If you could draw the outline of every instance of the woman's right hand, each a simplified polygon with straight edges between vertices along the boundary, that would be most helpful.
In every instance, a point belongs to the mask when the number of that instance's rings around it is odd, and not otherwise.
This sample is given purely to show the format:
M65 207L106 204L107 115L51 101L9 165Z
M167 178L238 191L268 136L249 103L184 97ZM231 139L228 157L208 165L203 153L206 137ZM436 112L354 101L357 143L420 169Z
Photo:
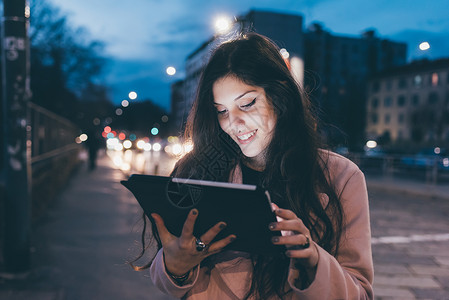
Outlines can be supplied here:
M198 214L198 209L192 209L189 213L183 227L181 235L179 238L170 233L167 229L161 216L154 213L151 215L155 222L163 248L165 264L167 271L174 275L180 276L187 273L201 262L202 260L211 255L219 252L237 237L234 235L230 235L223 239L215 242L209 245L209 244L215 237L226 225L224 222L220 222L215 225L200 237L200 240L208 246L202 251L197 251L196 238L193 234L194 225Z

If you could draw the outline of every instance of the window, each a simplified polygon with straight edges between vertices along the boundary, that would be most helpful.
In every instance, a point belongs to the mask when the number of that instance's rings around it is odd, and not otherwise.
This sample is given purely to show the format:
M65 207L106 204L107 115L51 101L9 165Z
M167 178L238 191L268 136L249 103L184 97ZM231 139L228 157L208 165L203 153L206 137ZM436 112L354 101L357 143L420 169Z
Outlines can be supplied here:
M386 88L389 92L390 91L392 87L392 83L391 80L387 80L386 83Z
M433 73L431 76L431 83L433 87L438 86L439 81L439 77L437 73Z
M398 83L398 87L401 89L403 89L407 87L407 83L406 79L402 77L402 78L399 79Z
M376 93L377 92L380 90L380 83L378 81L374 81L372 84L372 92Z
M385 124L389 124L391 119L390 114L385 114L384 118L384 122Z
M374 110L375 109L379 106L379 103L378 98L373 98L371 102L371 106Z
M418 106L420 101L419 100L419 95L416 94L412 96L412 102L413 106Z
M392 103L392 101L390 97L388 97L384 99L384 107L391 107Z
M416 75L414 78L414 86L417 87L421 87L422 85L422 77L420 75Z
M405 106L406 102L406 100L405 96L402 95L398 97L398 106L401 107Z
M430 105L438 103L438 94L434 92L433 92L429 94L428 100L428 104L432 104Z
M372 113L374 114L371 114L371 123L373 124L377 124L378 122L378 115L376 113Z
M402 113L398 115L398 120L399 124L403 124L404 122L404 120L405 118L403 113Z

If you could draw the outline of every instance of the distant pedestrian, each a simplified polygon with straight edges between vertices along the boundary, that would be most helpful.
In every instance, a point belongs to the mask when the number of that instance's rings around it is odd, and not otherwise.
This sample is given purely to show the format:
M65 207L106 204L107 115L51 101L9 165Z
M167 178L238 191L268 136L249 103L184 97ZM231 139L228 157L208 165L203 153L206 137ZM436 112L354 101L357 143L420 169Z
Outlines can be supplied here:
M316 121L311 111L309 101L292 76L277 47L268 38L252 33L222 44L215 50L202 74L196 101L187 125L187 137L194 142L193 150L179 161L172 175L178 177L257 184L268 190L277 206L275 213L282 220L265 226L274 231L283 231L289 234L273 238L272 243L286 246L285 252L278 256L258 255L227 250L226 246L239 237L231 234L222 240L211 242L225 224L221 221L201 236L193 236L193 228L199 212L194 208L187 217L181 236L174 236L168 231L160 215L152 214L154 237L160 247L150 266L151 279L160 290L177 298L191 299L373 299L373 270L367 189L363 173L349 160L325 149L321 144Z
M88 166L89 170L93 170L96 168L97 162L97 158L99 149L102 147L102 139L98 130L92 129L91 129L87 131L87 133L88 137L86 141L86 144L88 152Z

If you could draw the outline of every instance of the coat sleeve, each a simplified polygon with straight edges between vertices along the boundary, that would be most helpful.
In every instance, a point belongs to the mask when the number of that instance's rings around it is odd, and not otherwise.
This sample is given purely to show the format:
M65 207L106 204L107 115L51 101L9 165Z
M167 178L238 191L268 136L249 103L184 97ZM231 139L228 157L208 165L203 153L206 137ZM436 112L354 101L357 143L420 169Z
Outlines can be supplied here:
M363 173L355 165L350 168L352 172L344 176L344 180L337 179L338 184L337 191L337 195L340 194L340 200L342 204L344 215L344 223L338 256L334 257L322 248L315 244L319 253L319 259L315 279L306 289L300 290L295 286L295 282L299 276L299 272L295 268L290 268L288 279L288 283L292 287L294 294L293 298L298 299L373 299L372 283L374 274L373 269L371 246L371 236L369 216L368 198L365 180Z
M195 284L198 280L199 270L199 266L196 267L190 275L185 284L181 286L175 283L170 277L167 273L165 266L163 255L163 249L160 249L157 254L150 267L150 273L151 279L154 285L160 290L164 293L172 296L177 298L181 298L189 291L190 291Z

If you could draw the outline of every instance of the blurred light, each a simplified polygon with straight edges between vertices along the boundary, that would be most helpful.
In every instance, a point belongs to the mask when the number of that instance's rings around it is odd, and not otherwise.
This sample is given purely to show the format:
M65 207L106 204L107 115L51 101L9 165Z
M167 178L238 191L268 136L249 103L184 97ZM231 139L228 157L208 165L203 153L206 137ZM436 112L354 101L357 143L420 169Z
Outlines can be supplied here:
M170 66L168 68L167 66L166 73L170 76L172 76L176 74L176 69L174 67Z
M422 42L421 44L420 42L419 49L423 51L430 49L430 44L427 42Z
M190 141L187 141L183 144L184 152L187 153L191 152L193 149L193 145L192 141L188 140Z
M137 98L137 93L133 91L131 91L128 95L129 99L134 100Z
M121 103L122 106L124 107L128 107L129 105L129 101L127 100L123 100Z
M133 153L132 150L125 150L124 155L124 160L127 162L131 162L133 157Z
M111 127L110 126L106 126L104 129L105 134L106 133L110 133L111 131Z
M144 149L145 144L146 144L144 140L141 140L137 141L136 145L138 149Z
M373 149L371 148L376 148L377 146L377 142L373 140L368 140L370 141L367 141L366 145L367 147Z
M162 146L158 143L154 143L152 147L153 149L153 150L157 152L161 150Z
M100 125L101 122L99 118L94 118L93 120L93 124L96 126Z
M132 142L129 140L125 140L123 143L123 147L126 149L130 149L132 146Z
M108 149L112 149L121 151L123 148L118 139L116 138L111 138L107 140L106 144ZM120 145L121 149L117 149L117 146Z
M149 143L147 143L145 144L143 149L145 150L143 151L150 151L152 149L152 145Z
M118 108L117 108L115 112L117 116L119 116L123 114L123 113L122 109Z
M102 137L105 138L107 138L108 133L107 133L103 131L102 133Z
M123 133L120 133L118 136L118 137L120 140L124 140L126 137L127 136Z
M159 132L159 130L155 127L151 129L151 134L153 135L157 135Z
M134 134L130 134L129 139L132 141L136 140L137 136Z
M440 154L441 152L441 151L440 147L435 147L434 150L435 155L436 154Z
M182 145L180 144L174 144L172 147L172 153L175 155L180 155L182 153L183 149Z
M111 132L107 134L107 138L110 139L114 138L116 136Z
M30 6L27 4L25 7L25 18L30 18Z
M216 29L217 33L222 34L227 33L231 28L231 26L232 22L230 18L225 16L219 16L221 17L217 17L215 21L215 31Z
M116 151L122 151L123 149L123 145L119 143L120 144L115 145L114 148Z
M437 73L433 73L431 78L432 82L432 86L438 86L438 82L439 78Z
M449 158L444 158L443 161L443 166L445 167L449 167Z
M280 48L280 53L284 59L288 59L290 55L288 51L284 48L282 48L281 50Z
M82 142L80 138L78 136L77 138L76 136L75 141L77 144L81 144Z
M164 115L165 116L162 116L161 120L163 120L161 121L165 123L168 122L169 119L168 116Z
M89 137L85 134L81 134L79 137L82 142L86 141L88 138Z

